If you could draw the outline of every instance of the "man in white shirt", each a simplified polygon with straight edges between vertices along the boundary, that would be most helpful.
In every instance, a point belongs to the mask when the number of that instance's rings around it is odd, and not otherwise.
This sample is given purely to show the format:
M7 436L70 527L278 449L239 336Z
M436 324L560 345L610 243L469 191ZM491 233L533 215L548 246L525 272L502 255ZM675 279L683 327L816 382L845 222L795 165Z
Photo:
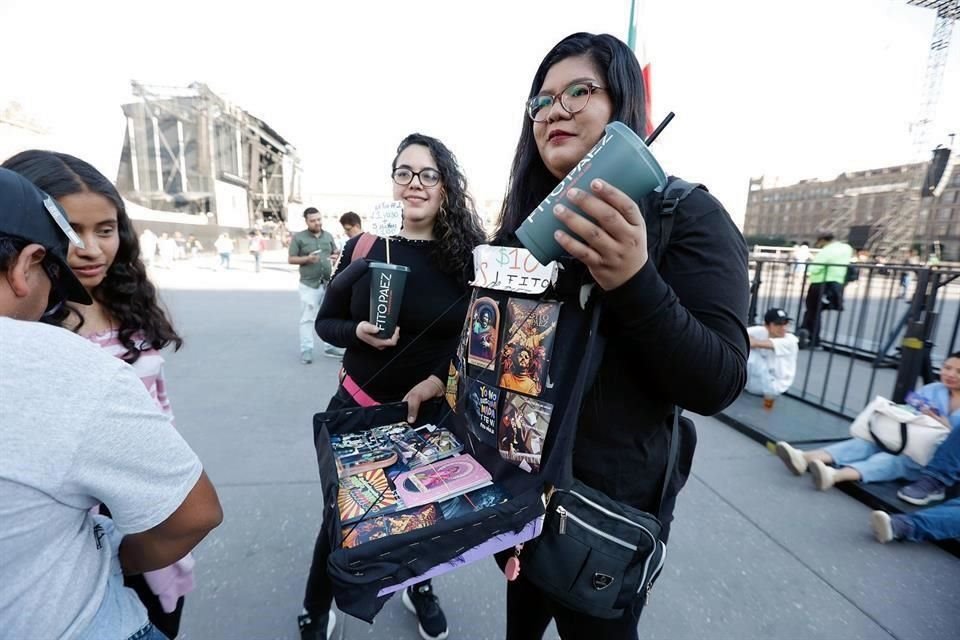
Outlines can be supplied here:
M749 337L751 351L748 360L748 378L745 390L751 394L774 398L784 393L792 384L795 376L798 351L798 337L786 330L791 320L782 308L771 308L765 313L763 326L752 326L747 329Z
M66 263L68 241L83 247L57 203L19 175L0 167L0 413L0 635L4 638L58 638L76 640L166 640L166 636L153 627L135 592L123 586L123 574L137 574L164 567L185 556L223 518L218 498L196 455L174 429L130 366L68 330L35 322L67 300L86 305L92 301ZM101 503L109 509L111 518L90 514Z

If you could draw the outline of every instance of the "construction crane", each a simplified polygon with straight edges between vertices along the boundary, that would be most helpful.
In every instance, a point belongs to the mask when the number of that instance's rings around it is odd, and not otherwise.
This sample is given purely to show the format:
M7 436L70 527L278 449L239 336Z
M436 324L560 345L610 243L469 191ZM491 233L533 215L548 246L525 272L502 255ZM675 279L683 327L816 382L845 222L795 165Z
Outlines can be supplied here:
M960 16L960 0L907 0L907 4L936 11L936 20L931 40L924 78L920 117L912 126L914 153L919 161L929 160L929 137L930 129L935 119L937 107L939 102L952 34L954 23Z
M906 4L936 11L936 17L925 70L919 117L911 126L912 140L912 154L915 160L923 163L909 188L901 193L887 212L874 226L874 230L868 240L868 247L878 256L891 257L911 244L923 225L923 211L929 208L929 193L921 194L921 187L931 161L930 136L940 98L954 23L960 16L960 0L908 0ZM950 174L944 171L942 179L948 179Z

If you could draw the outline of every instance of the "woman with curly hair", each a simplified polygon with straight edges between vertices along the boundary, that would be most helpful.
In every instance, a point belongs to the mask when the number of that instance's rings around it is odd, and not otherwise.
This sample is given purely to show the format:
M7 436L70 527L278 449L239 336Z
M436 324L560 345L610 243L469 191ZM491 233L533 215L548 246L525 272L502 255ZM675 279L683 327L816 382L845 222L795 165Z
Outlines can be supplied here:
M378 328L369 322L370 276L361 260L354 260L354 253L365 234L353 238L347 243L316 320L316 330L324 342L346 348L340 385L327 410L401 401L409 403L409 419L413 423L423 401L443 396L450 358L455 353L469 304L468 284L472 273L472 250L486 238L467 188L466 180L452 152L439 140L415 132L401 141L392 164L393 198L403 203L403 227L397 236L376 239L364 257L377 261L386 261L388 241L391 262L410 268L395 333L387 339L377 338ZM332 596L325 570L328 542L322 533L317 541L300 622L302 638L325 638L334 620L328 614ZM428 581L406 589L402 597L405 606L418 616L422 638L446 638L447 622Z
M163 371L163 357L158 352L170 344L180 349L182 342L159 302L156 289L149 279L141 257L138 239L121 197L109 180L89 163L67 154L30 149L10 158L1 165L24 176L56 200L66 212L71 225L83 241L83 249L70 245L67 263L94 300L91 305L66 308L46 318L78 333L132 366L163 412L172 417ZM193 558L189 555L170 567L125 579L127 586L134 588L147 608L151 622L171 639L177 634L184 595L193 589Z

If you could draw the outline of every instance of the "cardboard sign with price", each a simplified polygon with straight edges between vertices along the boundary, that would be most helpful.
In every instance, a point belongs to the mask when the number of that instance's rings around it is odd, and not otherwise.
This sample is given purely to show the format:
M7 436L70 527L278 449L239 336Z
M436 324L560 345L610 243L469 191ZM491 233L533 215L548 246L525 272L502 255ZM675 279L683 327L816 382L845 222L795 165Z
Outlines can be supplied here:
M389 201L375 205L372 212L367 219L363 221L365 229L364 230L380 237L387 238L396 235L400 232L402 224L403 208L402 202L398 201Z
M535 294L543 293L557 278L557 265L553 261L544 267L527 249L514 247L497 247L489 245L479 245L474 250L474 261L475 279L470 285L478 287L518 293Z

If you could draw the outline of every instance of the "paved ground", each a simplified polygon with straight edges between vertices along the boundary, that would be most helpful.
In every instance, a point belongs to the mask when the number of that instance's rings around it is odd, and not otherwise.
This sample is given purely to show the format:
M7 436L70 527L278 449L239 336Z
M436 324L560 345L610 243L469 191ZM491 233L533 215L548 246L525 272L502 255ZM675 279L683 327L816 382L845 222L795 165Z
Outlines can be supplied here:
M187 342L181 353L169 355L168 378L179 429L197 451L218 488L226 520L197 550L198 588L187 600L182 638L193 640L297 638L295 622L320 511L319 489L310 432L310 415L324 406L333 389L337 362L322 357L310 367L298 364L296 275L277 257L256 275L244 257L235 256L236 270L221 272L178 264L172 271L156 270L155 277ZM794 479L768 451L713 419L698 418L700 439L693 476L679 501L668 563L641 622L641 637L651 639L849 639L956 640L960 626L960 561L932 545L878 545L870 535L867 508L840 492L816 493L806 478ZM502 638L504 582L492 562L480 562L438 579L435 585L451 621L451 638ZM338 627L335 638L418 638L413 618L396 598L388 603L373 627L351 618Z

